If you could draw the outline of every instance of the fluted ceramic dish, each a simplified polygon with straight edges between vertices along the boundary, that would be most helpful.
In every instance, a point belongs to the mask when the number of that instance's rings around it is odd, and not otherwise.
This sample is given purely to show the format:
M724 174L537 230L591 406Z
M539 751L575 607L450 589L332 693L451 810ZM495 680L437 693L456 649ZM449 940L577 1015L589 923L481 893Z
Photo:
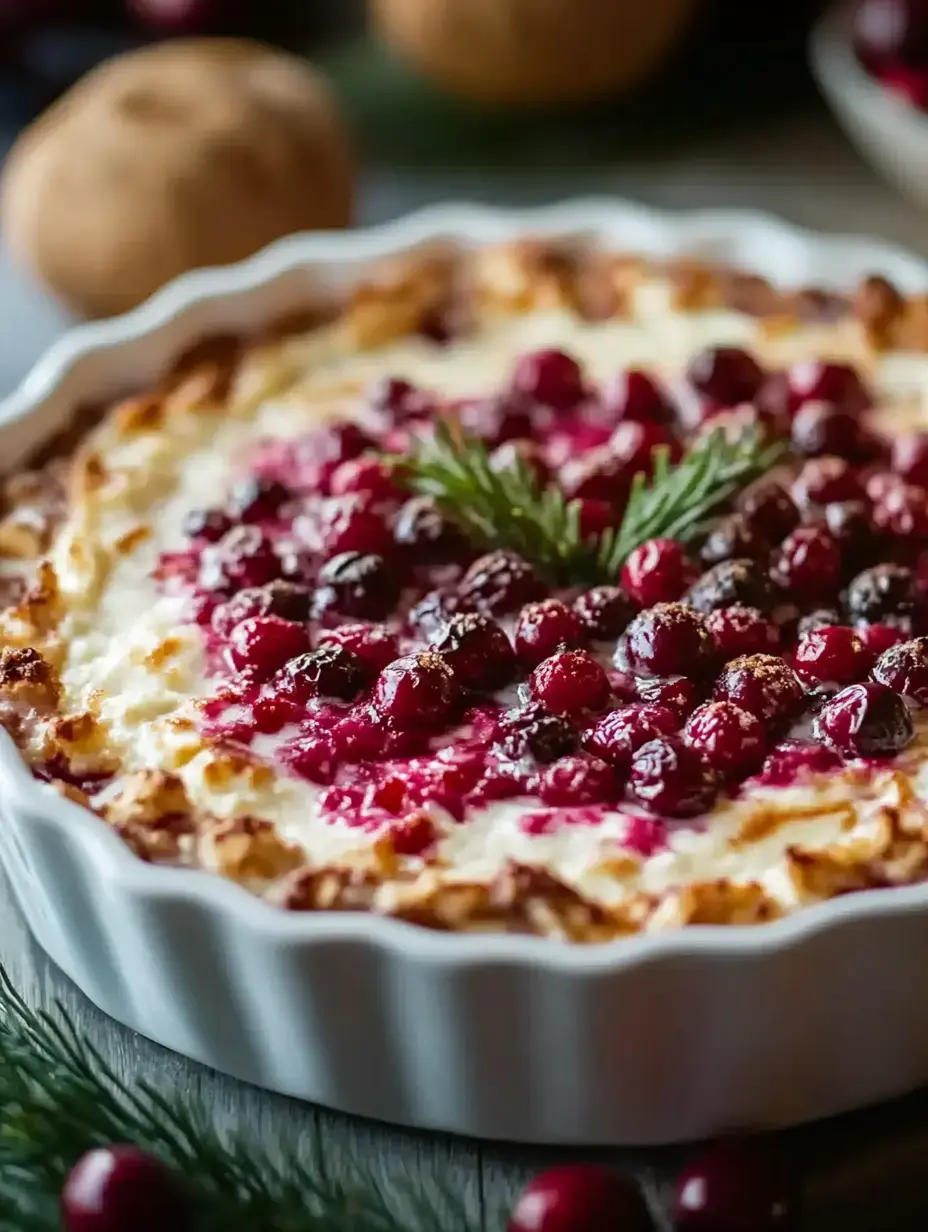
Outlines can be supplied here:
M241 1079L340 1109L392 1122L494 1138L567 1143L663 1143L738 1129L797 1123L897 1095L928 1081L928 1000L922 990L928 963L928 885L842 897L761 927L691 928L583 948L515 935L443 934L370 914L284 913L217 876L143 864L100 819L39 789L8 737L0 732L0 858L32 931L56 963L107 1013L164 1045ZM345 285L376 257L408 251L438 236L467 247L516 236L593 233L615 248L665 256L686 254L736 264L788 285L849 286L876 269L908 293L928 286L928 268L913 256L873 241L801 233L762 215L718 212L671 216L620 203L592 201L512 214L458 205L433 209L381 228L353 234L293 237L238 267L186 276L128 317L77 329L52 349L0 411L0 452L11 467L81 405L145 386L185 347L206 333L248 330L293 311L321 286Z

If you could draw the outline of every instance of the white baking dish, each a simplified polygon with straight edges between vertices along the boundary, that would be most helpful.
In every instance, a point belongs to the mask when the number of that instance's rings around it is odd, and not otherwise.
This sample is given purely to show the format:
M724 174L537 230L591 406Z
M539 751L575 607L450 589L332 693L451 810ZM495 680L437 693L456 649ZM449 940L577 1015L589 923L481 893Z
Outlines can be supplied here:
M583 948L528 937L441 934L366 914L285 914L215 875L144 865L96 817L38 787L5 734L0 737L0 857L34 934L51 956L105 1012L175 1050L256 1084L382 1120L488 1137L569 1143L663 1143L734 1129L797 1123L902 1093L928 1081L928 1001L921 990L928 965L928 886L875 892L839 899L760 928L700 928ZM372 257L408 249L437 236L465 246L521 234L596 232L611 246L660 254L689 253L742 264L784 284L846 286L877 269L909 292L928 286L928 267L905 253L868 240L807 235L760 215L709 213L675 217L613 202L580 202L536 212L505 213L468 207L442 207L370 232L290 238L240 267L189 275L126 318L75 330L45 357L19 391L0 408L0 452L10 466L81 404L144 385L203 333L256 327L297 307L317 288L355 278Z

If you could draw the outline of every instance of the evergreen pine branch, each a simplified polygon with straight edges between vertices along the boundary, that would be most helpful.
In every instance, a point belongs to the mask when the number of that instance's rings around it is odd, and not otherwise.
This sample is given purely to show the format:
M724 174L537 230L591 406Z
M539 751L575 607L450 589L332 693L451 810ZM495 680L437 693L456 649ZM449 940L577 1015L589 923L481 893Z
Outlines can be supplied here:
M707 521L748 484L772 468L785 455L785 443L770 440L753 425L731 438L723 427L706 434L673 466L666 446L654 449L652 479L639 472L634 478L621 525L598 536L583 537L580 525L580 502L567 500L556 485L542 487L534 473L520 458L511 466L494 472L485 445L444 421L438 423L433 438L402 463L401 476L411 491L431 497L472 543L481 548L507 547L527 559L549 583L562 585L614 582L630 552L651 538L666 537L689 543L705 532Z
M447 1232L477 1232L456 1195L435 1185L427 1192L385 1194L374 1180L359 1173L345 1180L332 1177L325 1168L319 1143L310 1143L308 1161L283 1147L271 1150L236 1136L222 1136L213 1128L204 1109L179 1096L163 1094L144 1081L131 1086L121 1081L92 1045L82 1037L59 1004L54 1014L28 1008L0 967L0 1208L4 1232L59 1232L58 1194L69 1171L85 1151L100 1146L129 1142L158 1156L187 1185L194 1208L196 1232Z

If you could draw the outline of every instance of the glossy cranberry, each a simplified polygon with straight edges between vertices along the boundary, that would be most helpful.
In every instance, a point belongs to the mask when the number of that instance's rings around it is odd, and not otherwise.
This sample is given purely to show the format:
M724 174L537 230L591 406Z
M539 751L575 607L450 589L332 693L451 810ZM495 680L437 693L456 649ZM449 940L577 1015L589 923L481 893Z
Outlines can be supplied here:
M892 442L891 465L892 472L906 483L923 488L928 488L928 433L921 432L896 437Z
M622 772L627 772L634 754L641 746L657 738L677 732L680 726L679 716L670 708L655 704L633 704L613 711L599 719L595 724L583 733L582 742L584 749Z
M586 650L566 650L552 655L535 668L530 677L531 693L553 714L574 715L589 711L598 711L605 705L610 692L608 679L604 670Z
M671 461L678 461L682 453L682 448L669 429L658 423L628 420L620 423L609 439L608 448L621 465L624 473L629 480L638 473L643 473L650 477L654 466L654 450L665 449Z
M789 493L780 485L767 480L763 480L744 491L738 499L737 509L747 521L757 536L767 542L777 544L798 525L800 518L799 510Z
M795 651L794 662L796 669L802 676L829 683L846 684L865 678L873 664L873 658L860 637L850 627L831 625L809 633L801 639Z
M372 448L375 442L356 424L346 422L326 425L306 434L292 444L292 478L301 491L328 493L332 476L341 463L359 456Z
M244 523L256 523L277 517L281 508L291 499L291 491L278 480L258 475L250 475L237 482L232 488L229 504L230 511L235 519Z
M384 556L388 555L392 546L393 537L383 517L363 493L327 499L322 506L319 521L320 546L323 556L330 557L347 552L363 553Z
M861 572L849 583L844 600L845 610L851 620L872 623L896 622L912 618L918 603L914 576L911 569L890 562L874 566Z
M842 557L843 570L846 575L850 572L857 572L878 551L878 538L874 528L871 507L864 501L845 501L826 505L823 512L826 527L839 546Z
M928 491L919 487L904 485L893 489L873 506L873 524L878 531L893 538L914 552L923 546L928 537Z
M544 803L553 806L579 806L613 801L617 797L619 787L614 770L599 759L574 755L563 758L545 768L539 777L538 794Z
M310 734L300 737L280 750L280 758L294 773L319 786L327 786L333 782L338 766L337 760L332 742L328 736L320 734Z
M873 405L872 394L853 367L840 363L816 361L809 361L794 365L788 374L789 387L793 406L799 408L811 402L825 403L854 416ZM841 453L840 449L826 452Z
M642 702L667 708L676 715L680 723L695 709L700 699L700 690L692 679L681 676L665 677L636 677L634 682L635 694Z
M573 608L587 636L593 641L610 641L618 638L628 625L635 611L635 606L623 590L613 586L604 585L595 587L574 599Z
M811 775L829 774L843 765L842 759L835 751L821 744L808 741L788 740L775 747L766 760L760 775L763 782L772 786L789 786Z
M901 696L885 685L874 681L853 684L843 690L824 705L816 720L816 734L832 747L846 756L857 757L885 757L897 754L913 739L914 733L912 718Z
M758 534L750 520L741 513L733 513L719 520L709 533L702 545L699 552L700 561L704 569L732 559L763 559L769 552L769 543Z
M805 695L802 685L792 668L780 657L767 654L756 654L738 658L728 663L716 681L714 692L716 700L729 701L766 722L784 722L794 717L803 707Z
M451 669L441 656L432 650L427 650L398 659L383 669L374 687L373 703L377 711L400 728L419 728L442 722L452 709L456 695L455 679Z
M558 481L566 497L571 500L579 499L603 501L618 506L624 502L628 494L632 477L625 459L604 446L592 449L581 455L571 457L562 468L558 477Z
M169 1227L174 1232L184 1232L193 1227L193 1210L181 1179L157 1159L133 1146L115 1145L96 1148L83 1155L68 1175L61 1193L61 1217L65 1232L160 1232Z
M270 539L256 526L238 526L229 531L217 544L205 550L201 559L200 584L207 590L232 589L261 586L279 577L283 568Z
M621 520L616 506L604 501L584 499L578 499L573 503L576 505L580 534L586 540L593 538L598 539L604 532L617 526Z
M412 607L406 618L406 624L411 632L420 638L430 641L437 636L451 617L460 612L472 610L471 605L465 604L455 592L446 588L439 588L428 592Z
M642 607L647 608L659 603L667 603L677 601L694 579L694 569L682 545L673 539L652 539L635 549L629 556L622 570L621 579L624 590Z
M399 513L393 529L393 540L408 554L412 564L427 564L457 559L465 549L466 545L456 526L447 519L431 497L419 496L406 501Z
M885 651L907 639L909 631L898 626L877 623L866 625L859 625L857 631L862 640L874 659L878 659Z
M530 756L540 763L547 764L574 752L579 745L579 736L573 725L564 718L553 714L537 703L530 703L525 706L506 712L500 721L498 735L500 745L507 756L515 758Z
M801 640L810 634L828 626L838 626L844 624L841 613L835 608L818 608L802 616L799 621L796 632L797 638Z
M308 630L305 625L272 616L251 617L243 621L231 631L227 654L231 666L238 671L252 670L258 678L266 679L291 659L308 651L310 643Z
M189 539L208 544L217 543L233 527L233 521L224 511L217 509L192 510L185 516L182 527L184 535Z
M687 371L687 379L692 388L721 407L733 407L752 400L764 382L764 372L755 359L746 351L733 347L712 347L700 352L691 362Z
M330 491L333 496L363 494L377 502L391 502L401 498L402 490L397 481L395 468L379 456L366 454L341 463L331 475Z
M280 674L277 684L280 694L290 700L303 704L319 696L349 701L357 696L371 675L369 667L354 653L344 645L324 644L312 652L303 654L289 662Z
M644 1199L634 1184L604 1168L590 1164L572 1164L554 1168L535 1177L522 1192L507 1225L507 1232L654 1232Z
M496 448L489 457L490 469L496 473L521 469L533 479L538 486L545 487L551 480L551 471L541 446L532 439L510 440Z
M873 668L872 679L917 702L921 706L928 706L928 638L920 637L893 646L882 653Z
M785 1232L792 1224L794 1214L792 1188L787 1161L774 1144L762 1144L754 1140L736 1140L712 1145L690 1160L678 1177L672 1212L674 1232Z
M514 552L507 549L498 549L478 558L468 568L458 588L458 594L465 604L494 615L514 612L543 593L544 587L530 564Z
M743 778L758 769L764 760L766 741L764 723L754 715L729 702L715 701L702 706L691 715L685 726L683 734L686 743L701 754L718 773L728 778Z
M432 648L440 653L461 686L479 691L495 691L508 685L515 674L516 664L514 652L507 635L497 623L489 618L475 613L462 613L451 616L433 641Z
M622 372L604 387L601 396L603 412L609 418L623 422L627 420L649 423L661 423L673 421L674 409L667 394L648 373L635 369L630 369Z
M840 581L842 561L840 549L834 538L823 524L810 524L798 528L788 536L774 554L771 566L771 574L780 587L791 595L813 596L833 592Z
M340 615L368 619L383 618L394 608L399 597L399 584L394 572L381 556L347 552L326 561L319 574L319 585L314 598L314 611L321 617L332 611Z
M573 611L563 603L554 599L546 599L526 605L521 611L517 620L514 633L515 652L524 663L534 666L560 649L575 646L583 640L583 631L579 619Z
M397 377L384 377L375 382L367 392L366 401L372 416L379 426L400 425L412 419L421 418L429 412L430 401L423 391L407 380Z
M211 622L213 630L222 637L227 637L237 625L247 618L272 615L288 621L305 622L310 618L311 594L308 588L282 580L276 580L264 586L244 589L216 607L212 613Z
M654 814L670 817L685 817L694 816L711 808L717 796L719 787L718 776L703 756L685 744L681 737L666 736L648 742L636 751L632 761L628 789L631 798Z
M461 426L466 434L478 438L492 449L510 440L524 439L532 436L534 426L528 402L514 395L493 395L488 397L467 400L459 405L458 412Z
M715 610L707 615L707 626L716 648L718 658L723 661L741 656L762 653L774 653L779 649L780 637L777 627L756 609L737 604L730 607Z
M700 612L706 613L736 605L751 607L761 611L768 611L773 605L775 597L773 587L762 564L745 558L722 562L705 572L684 596L683 602Z
M710 660L714 649L704 618L691 608L679 603L657 605L640 613L629 625L624 638L624 653L633 672L655 676L699 673Z
M791 488L792 495L799 506L806 508L812 506L828 504L832 502L861 500L864 494L859 472L844 458L826 455L807 460Z
M799 455L810 458L826 455L834 455L854 460L867 456L867 438L857 415L828 403L813 401L802 406L793 420L790 437L793 450Z
M513 372L512 385L514 390L540 404L556 410L569 410L579 402L584 394L583 372L577 361L565 352L555 349L548 349L528 353L520 357Z
M348 623L329 629L320 629L317 639L317 646L340 646L351 652L359 661L365 674L371 676L375 675L400 655L398 639L386 626L366 623Z

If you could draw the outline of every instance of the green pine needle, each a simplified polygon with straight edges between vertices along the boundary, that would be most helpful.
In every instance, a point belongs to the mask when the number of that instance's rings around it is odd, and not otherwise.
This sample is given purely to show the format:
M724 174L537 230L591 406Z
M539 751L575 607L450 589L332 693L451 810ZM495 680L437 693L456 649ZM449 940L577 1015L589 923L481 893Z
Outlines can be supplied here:
M568 501L556 486L541 487L532 470L519 458L510 468L494 471L485 444L440 421L433 437L401 465L405 483L413 492L430 497L478 548L509 548L533 564L551 584L562 585L614 582L630 552L651 538L666 537L689 543L705 532L707 522L743 488L778 464L786 450L784 442L770 440L754 425L731 438L722 427L707 434L674 466L670 462L668 449L662 445L653 451L653 476L650 483L642 472L635 476L621 525L592 538L581 535L579 501Z
M388 1196L372 1178L358 1174L345 1182L327 1174L319 1149L311 1149L309 1163L281 1144L272 1149L235 1137L218 1135L203 1107L193 1106L187 1096L165 1095L143 1081L131 1086L121 1082L90 1042L84 1039L59 1005L54 1015L28 1008L0 967L0 1226L4 1232L60 1232L59 1193L68 1172L84 1152L98 1146L129 1142L151 1152L175 1170L187 1186L195 1214L194 1232L452 1232L477 1232L458 1195L437 1186L426 1192L396 1191Z

